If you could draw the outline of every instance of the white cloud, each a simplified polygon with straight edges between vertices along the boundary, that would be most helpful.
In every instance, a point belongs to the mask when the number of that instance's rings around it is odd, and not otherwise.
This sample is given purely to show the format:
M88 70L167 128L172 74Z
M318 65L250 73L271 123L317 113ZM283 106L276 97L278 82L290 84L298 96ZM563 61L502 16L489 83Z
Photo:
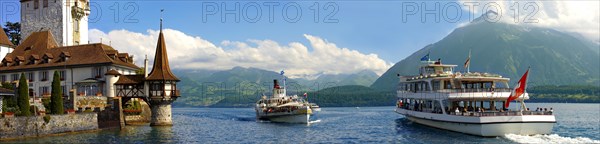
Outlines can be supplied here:
M470 9L466 6L463 6L464 9L476 15L480 15L483 12L486 5L498 5L501 9L502 22L517 24L524 24L551 28L563 31L578 33L587 38L598 43L600 42L600 1L594 0L586 1L565 0L551 1L542 0L534 1L480 1L460 0L464 4L469 4L476 3L479 5L474 9ZM525 18L526 20L530 14L533 14L531 18L538 21L532 21L525 23ZM515 13L517 8L519 9L517 18L515 18ZM493 7L491 10L495 10Z
M198 69L225 70L236 66L260 68L277 72L284 69L288 77L309 77L321 74L355 73L364 70L370 70L375 72L380 75L386 71L392 64L381 59L375 54L364 54L358 51L345 48L340 48L333 43L319 37L305 34L304 36L309 42L311 49L299 42L293 42L286 45L281 45L273 40L249 40L245 42L235 41L223 41L217 45L198 36L191 36L177 30L169 29L163 30L166 41L170 63L172 68L181 69ZM143 55L147 54L150 60L150 66L152 62L159 32L155 30L149 30L145 33L138 33L125 30L114 30L106 33L97 29L91 29L89 35L90 39L94 42L99 42L101 38L106 45L110 42L112 46L121 52L126 52L135 55L135 60L137 64L143 64Z

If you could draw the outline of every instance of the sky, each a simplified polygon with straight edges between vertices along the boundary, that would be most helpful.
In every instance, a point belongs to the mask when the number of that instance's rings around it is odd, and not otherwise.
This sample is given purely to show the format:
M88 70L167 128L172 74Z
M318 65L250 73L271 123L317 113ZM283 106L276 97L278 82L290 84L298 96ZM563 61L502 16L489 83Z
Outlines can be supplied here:
M578 34L597 43L599 38L600 1L404 1L366 1L362 0L332 1L210 1L175 0L124 1L90 0L89 36L91 43L96 43L103 39L103 43L112 45L121 52L127 52L136 56L136 63L140 66L146 53L152 61L158 35L160 18L163 17L163 31L166 37L169 57L172 67L176 69L198 69L225 70L237 66L259 68L274 71L285 70L290 77L312 77L322 74L352 73L369 70L381 75L394 64L427 45L439 41L458 27L464 26L490 9L499 13L496 17L489 17L490 21L545 27ZM18 1L0 0L1 21L18 21L20 15L13 10Z

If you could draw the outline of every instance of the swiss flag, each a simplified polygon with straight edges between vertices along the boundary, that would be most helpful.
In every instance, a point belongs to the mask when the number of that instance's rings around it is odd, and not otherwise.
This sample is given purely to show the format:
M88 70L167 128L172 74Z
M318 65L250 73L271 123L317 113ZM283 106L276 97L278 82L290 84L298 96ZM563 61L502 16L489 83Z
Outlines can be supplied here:
M511 101L516 99L525 93L526 85L529 69L528 69L518 82L514 89L511 93L511 94L508 98L506 104L505 102L505 107L508 107L510 102Z

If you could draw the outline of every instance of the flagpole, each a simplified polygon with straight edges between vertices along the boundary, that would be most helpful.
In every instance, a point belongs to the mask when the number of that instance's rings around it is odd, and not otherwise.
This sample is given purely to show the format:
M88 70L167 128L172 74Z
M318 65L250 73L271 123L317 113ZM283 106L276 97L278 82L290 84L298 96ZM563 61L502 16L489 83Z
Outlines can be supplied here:
M469 51L469 62L467 68L467 73L470 73L470 66L471 52L471 48Z

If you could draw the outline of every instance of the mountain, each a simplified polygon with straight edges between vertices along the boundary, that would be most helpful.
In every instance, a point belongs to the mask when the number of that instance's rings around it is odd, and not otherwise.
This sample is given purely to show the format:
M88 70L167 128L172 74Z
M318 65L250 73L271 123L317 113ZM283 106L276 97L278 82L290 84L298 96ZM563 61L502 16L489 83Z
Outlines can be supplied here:
M370 86L379 76L375 72L367 70L364 70L359 72L350 74L323 74L319 75L316 79L311 80L303 78L293 79L300 84L305 86L309 86L316 90L324 89L326 88L339 86L352 85Z
M312 92L308 93L307 101L316 103L322 107L338 107L361 106L390 106L394 104L396 97L394 93L381 92L371 88L365 86L353 85L347 85L343 86L332 87Z
M179 100L175 102L175 106L234 106L231 104L239 104L235 106L248 106L248 102L252 103L257 99L264 94L269 95L273 84L273 79L278 79L283 86L282 77L278 72L276 72L255 68L235 67L229 70L218 71L200 70L177 70L173 72L182 80L178 85L183 96ZM355 85L368 86L374 82L378 77L373 71L362 71L354 74L342 74L334 75L324 74L313 80L305 79L298 79L286 78L286 85L288 94L294 95L301 95L306 92L315 91L327 88L345 85Z
M398 81L397 74L404 75L417 75L420 58L429 53L432 60L441 59L443 63L460 65L454 71L467 71L462 67L471 49L472 54L471 59L471 71L496 73L511 78L511 87L517 79L531 66L530 76L528 84L533 86L540 85L600 85L600 79L600 54L594 49L598 49L596 44L553 29L500 23L493 23L477 20L465 26L458 28L441 40L433 44L428 45L399 62L392 67L370 86L375 89L390 91L394 90Z

